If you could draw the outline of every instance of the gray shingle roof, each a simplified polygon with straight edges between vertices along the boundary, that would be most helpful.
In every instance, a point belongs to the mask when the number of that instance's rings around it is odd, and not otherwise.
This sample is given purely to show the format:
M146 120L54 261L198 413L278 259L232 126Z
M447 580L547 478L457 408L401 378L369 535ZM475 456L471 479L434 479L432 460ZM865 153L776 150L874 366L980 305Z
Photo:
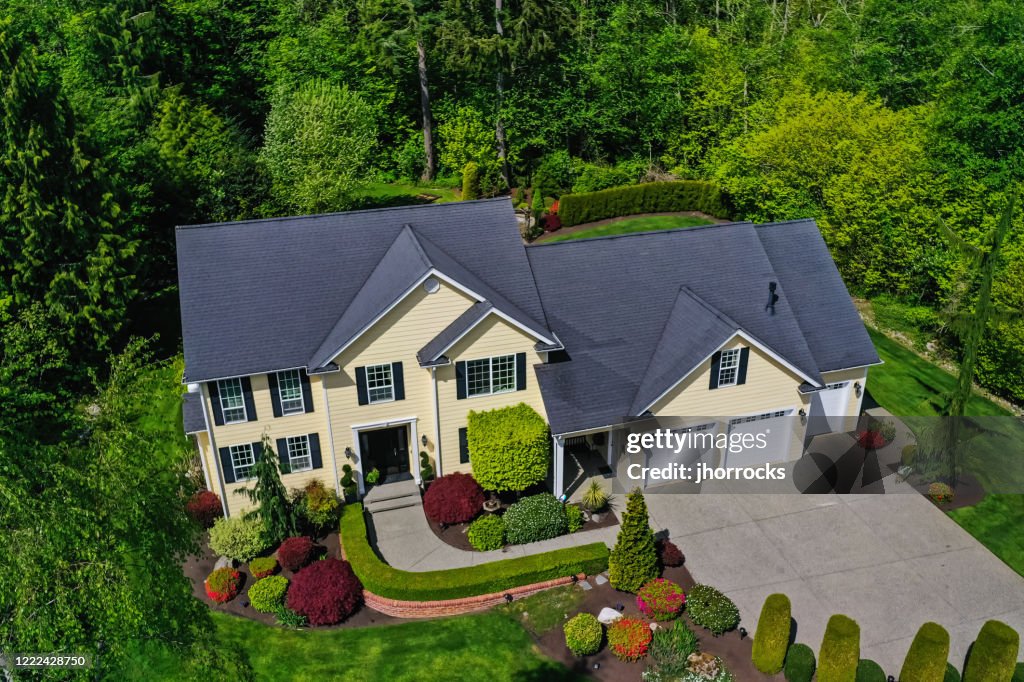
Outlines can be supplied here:
M388 299L409 277L407 271L383 269L375 279L382 287L364 288L390 250L389 263L420 269L417 258L424 258L447 275L485 297L512 317L544 334L548 329L509 199L496 199L185 227L176 230L181 310L187 382L310 366L314 359L321 361L334 337L344 338L378 302ZM397 240L408 224L415 238Z
M417 354L417 358L422 366L429 366L435 362L448 347L479 322L492 311L494 307L492 303L488 301L476 302L424 346Z
M874 363L878 358L858 318L859 333L851 333L851 317L857 314L817 229L810 220L796 224L796 234L787 236L785 224L760 229L748 222L537 245L527 250L550 324L564 344L572 360L535 367L553 432L564 433L624 422L651 395L660 395L658 388L672 381L671 375L692 360L702 360L713 340L693 337L704 334L720 339L726 326L738 326L786 360L815 383L821 383L820 371ZM775 313L765 309L771 281L777 282ZM799 273L813 273L810 286L797 277ZM815 333L809 336L803 325L815 325ZM669 342L678 333L680 349Z
M203 413L203 407L201 393L184 393L182 406L184 431L188 434L206 431L206 424Z

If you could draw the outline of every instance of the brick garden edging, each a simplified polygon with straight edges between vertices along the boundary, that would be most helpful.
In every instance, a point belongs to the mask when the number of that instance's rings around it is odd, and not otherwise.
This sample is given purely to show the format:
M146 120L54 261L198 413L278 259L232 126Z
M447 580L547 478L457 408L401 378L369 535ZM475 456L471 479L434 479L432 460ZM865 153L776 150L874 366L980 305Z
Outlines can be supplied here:
M366 606L386 615L399 618L425 618L458 615L485 609L504 603L506 593L516 599L558 586L571 584L574 579L570 576L517 587L501 592L449 600L425 601L415 601L399 600L381 597L364 589L364 599ZM582 573L575 577L581 581L587 577Z

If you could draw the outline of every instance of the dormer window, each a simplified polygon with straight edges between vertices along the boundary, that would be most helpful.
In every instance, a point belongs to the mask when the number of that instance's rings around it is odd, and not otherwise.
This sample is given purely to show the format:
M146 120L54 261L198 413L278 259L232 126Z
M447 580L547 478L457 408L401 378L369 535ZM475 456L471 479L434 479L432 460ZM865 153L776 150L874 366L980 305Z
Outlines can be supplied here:
M722 351L718 373L718 387L732 386L737 384L741 350L740 348L736 348Z

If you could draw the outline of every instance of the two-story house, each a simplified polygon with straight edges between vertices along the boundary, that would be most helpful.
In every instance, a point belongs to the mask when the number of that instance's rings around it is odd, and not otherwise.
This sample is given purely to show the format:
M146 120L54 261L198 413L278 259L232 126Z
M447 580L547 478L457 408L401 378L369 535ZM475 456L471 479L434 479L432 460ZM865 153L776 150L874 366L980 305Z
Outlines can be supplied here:
M465 432L468 413L525 402L546 418L552 430L552 488L563 492L565 439L602 433L610 461L619 450L615 436L622 425L642 415L717 416L707 427L733 432L788 418L768 450L723 454L730 464L799 458L809 432L847 428L859 412L869 366L880 362L813 221L758 225L739 223L524 247L509 199L501 199L181 227L177 239L187 392L184 406L186 430L196 436L209 488L220 494L229 515L246 508L247 498L232 493L249 478L265 433L288 468L285 485L298 488L314 477L337 489L343 465L352 466L362 492L365 474L375 468L387 477L419 476L419 452L427 452L439 474L471 470Z

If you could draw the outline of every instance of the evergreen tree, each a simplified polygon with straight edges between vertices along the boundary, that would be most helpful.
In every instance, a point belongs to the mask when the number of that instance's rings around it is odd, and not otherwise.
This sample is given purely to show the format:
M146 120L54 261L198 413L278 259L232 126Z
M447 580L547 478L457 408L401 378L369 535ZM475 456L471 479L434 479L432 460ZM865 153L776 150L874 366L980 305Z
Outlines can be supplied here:
M247 513L245 517L255 517L261 520L267 542L275 545L285 538L295 534L297 526L295 510L289 499L286 489L281 480L278 458L271 445L269 438L265 433L262 440L261 452L253 467L255 482L253 486L237 490L236 493L246 495L250 501L257 505L255 509Z
M660 574L654 535L650 527L647 508L642 492L635 488L627 497L627 505L621 524L616 543L609 557L609 582L615 589L635 593L647 582Z

